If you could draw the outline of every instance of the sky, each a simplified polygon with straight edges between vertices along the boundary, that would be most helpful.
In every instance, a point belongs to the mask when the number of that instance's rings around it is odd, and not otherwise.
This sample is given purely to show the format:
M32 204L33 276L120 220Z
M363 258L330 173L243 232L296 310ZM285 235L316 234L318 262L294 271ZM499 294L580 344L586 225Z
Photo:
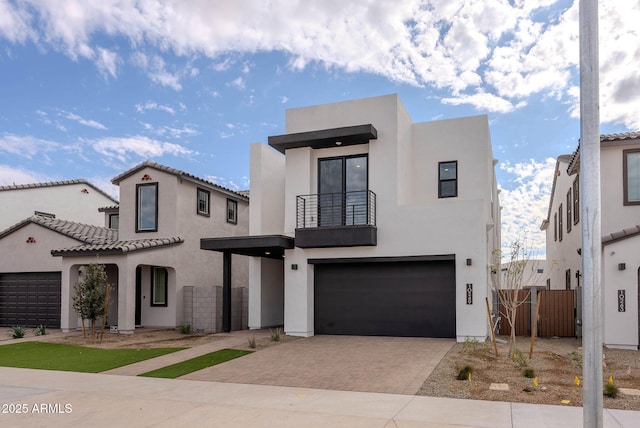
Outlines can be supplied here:
M0 0L0 186L85 178L117 199L118 191L111 179L148 158L235 190L249 189L249 144L267 141L268 136L284 134L285 109L398 93L414 123L482 114L488 115L500 195L503 248L525 235L536 257L545 257L545 237L538 227L546 217L556 157L576 150L580 133L579 110L579 0L347 0L172 0L160 1ZM600 113L602 135L640 130L640 3L636 0L599 1Z

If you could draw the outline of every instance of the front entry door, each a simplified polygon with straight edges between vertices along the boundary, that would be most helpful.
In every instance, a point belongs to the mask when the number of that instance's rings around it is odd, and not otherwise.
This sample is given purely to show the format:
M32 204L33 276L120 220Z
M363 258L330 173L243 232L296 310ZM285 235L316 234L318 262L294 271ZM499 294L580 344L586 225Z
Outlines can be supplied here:
M136 286L135 309L135 326L141 326L141 301L142 289L141 268L139 265L136 269Z

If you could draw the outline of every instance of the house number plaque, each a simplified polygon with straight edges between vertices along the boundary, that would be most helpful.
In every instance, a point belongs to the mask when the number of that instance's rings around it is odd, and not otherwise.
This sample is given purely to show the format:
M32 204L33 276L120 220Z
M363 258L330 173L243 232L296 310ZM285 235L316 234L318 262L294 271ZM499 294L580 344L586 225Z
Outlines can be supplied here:
M473 304L473 285L471 284L466 284L466 304L469 305Z
M618 290L618 312L624 312L626 311L626 307L625 290Z

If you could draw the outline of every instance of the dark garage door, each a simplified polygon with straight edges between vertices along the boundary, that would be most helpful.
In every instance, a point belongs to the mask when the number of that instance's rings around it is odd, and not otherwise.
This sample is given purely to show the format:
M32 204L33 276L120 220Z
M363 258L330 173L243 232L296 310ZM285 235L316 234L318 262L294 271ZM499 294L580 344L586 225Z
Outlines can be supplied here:
M41 324L51 328L60 328L61 294L61 272L37 272L35 273L0 273L0 326L11 326L36 327Z
M315 334L398 336L411 337L428 337L451 338L456 336L455 313L455 260L440 260L438 261L408 261L376 263L354 263L316 264L314 269L315 281L314 294Z

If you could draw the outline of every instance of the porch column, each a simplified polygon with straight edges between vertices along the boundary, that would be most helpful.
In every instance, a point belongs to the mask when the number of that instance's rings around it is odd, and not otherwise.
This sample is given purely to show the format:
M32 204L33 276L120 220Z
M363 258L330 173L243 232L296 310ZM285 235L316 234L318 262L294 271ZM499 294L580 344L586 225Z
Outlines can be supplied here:
M228 251L224 251L223 254L223 332L231 332L231 312L232 308L231 301L231 261L232 253Z
M128 269L127 262L118 263L118 331L122 334L133 334L135 329L135 310L136 298L135 289L136 269Z

